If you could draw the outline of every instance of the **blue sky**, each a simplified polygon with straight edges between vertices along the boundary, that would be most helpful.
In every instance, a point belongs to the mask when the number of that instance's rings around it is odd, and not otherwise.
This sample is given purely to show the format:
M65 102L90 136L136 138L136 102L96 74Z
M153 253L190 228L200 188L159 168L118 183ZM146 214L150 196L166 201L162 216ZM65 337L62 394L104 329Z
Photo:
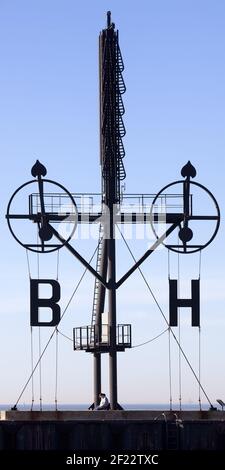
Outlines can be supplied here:
M0 0L0 93L1 216L1 324L0 337L1 359L1 403L15 403L30 370L29 286L25 251L11 238L4 217L8 200L15 189L30 178L30 169L37 157L48 167L48 177L63 184L72 192L96 192L100 190L98 94L98 33L105 25L106 10L111 10L113 20L120 31L120 44L125 64L124 78L128 89L124 97L126 114L124 118L127 134L124 140L126 151L125 163L127 175L126 188L127 193L155 193L166 184L180 178L180 169L189 159L196 166L198 180L212 191L220 204L222 216L221 229L215 241L202 255L201 289L202 303L202 381L212 401L220 397L225 385L222 374L225 352L224 340L225 322L224 318L225 296L224 240L225 106L225 5L222 0L144 1L136 2L122 1L26 1ZM120 402L168 402L168 338L164 336L147 346L119 354L119 398ZM118 294L118 320L133 323L133 344L145 341L164 329L165 325L141 279L135 274ZM92 397L92 362L90 356L72 351L72 343L60 337L59 402L90 402ZM88 275L63 321L61 330L71 337L72 327L90 323L93 278ZM167 251L163 249L144 265L143 269L165 312L168 313ZM60 279L62 286L62 309L66 304L83 270L66 251L60 250ZM184 349L197 369L198 334L190 325L190 313L184 310L181 336ZM54 344L52 344L43 362L43 400L47 403L54 401ZM183 365L183 402L198 401L198 388L187 368ZM185 260L182 256L181 267L184 291L198 271L198 255ZM178 402L178 359L176 346L172 344L173 400ZM41 260L41 272L44 277L55 277L56 258L53 254ZM131 245L135 255L140 255L146 249L147 241L132 240ZM132 263L119 242L121 264L117 269L123 271ZM78 245L88 260L94 250L95 242L83 242ZM103 389L108 393L107 358L104 357ZM36 258L31 256L32 275L36 274ZM39 399L37 373L35 379L35 400ZM29 387L21 401L28 402L31 396ZM42 331L42 345L52 331ZM177 257L171 257L172 269L176 270ZM37 357L38 349L36 336L35 351Z

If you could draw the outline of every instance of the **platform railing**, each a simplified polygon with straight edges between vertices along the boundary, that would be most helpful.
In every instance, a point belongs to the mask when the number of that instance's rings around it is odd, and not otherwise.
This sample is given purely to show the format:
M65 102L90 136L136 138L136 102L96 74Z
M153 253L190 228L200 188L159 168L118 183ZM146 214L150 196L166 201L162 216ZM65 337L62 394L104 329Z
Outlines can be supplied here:
M155 194L134 194L123 194L120 205L117 206L118 213L125 213L127 214L132 213L141 214L151 211L152 203L155 197ZM101 214L103 206L102 203L102 195L99 193L71 193L76 203L78 212L85 214ZM45 209L47 213L53 214L65 212L70 212L71 202L68 195L63 193L45 193L44 196ZM183 194L161 194L157 201L157 206L161 211L182 213L183 209ZM39 193L34 193L29 196L29 213L32 215L41 211ZM190 195L190 208L192 213L192 195Z
M106 352L110 347L110 329L108 324L102 324L101 326L97 325L92 325L77 327L73 328L73 340L74 350L93 351L97 349L101 351ZM131 347L131 324L117 324L117 347L122 350Z

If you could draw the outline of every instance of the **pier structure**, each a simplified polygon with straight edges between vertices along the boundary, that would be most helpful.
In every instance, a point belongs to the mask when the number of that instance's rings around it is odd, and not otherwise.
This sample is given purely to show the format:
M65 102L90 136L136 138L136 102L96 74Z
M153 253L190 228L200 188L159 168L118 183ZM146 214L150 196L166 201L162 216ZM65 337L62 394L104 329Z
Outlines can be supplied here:
M149 194L126 194L122 188L126 174L124 164L125 151L123 141L125 135L123 95L126 89L123 77L124 66L119 44L119 35L111 18L111 13L107 12L107 26L102 31L99 38L100 104L100 144L101 194L85 193L85 204L83 204L82 195L70 192L59 183L46 178L47 170L38 160L31 169L33 179L22 185L14 192L9 202L6 216L10 230L15 239L27 250L43 254L65 248L95 277L91 320L90 325L73 328L73 342L75 351L85 351L93 355L94 389L93 399L95 407L98 403L101 386L101 355L107 353L109 357L109 386L110 412L121 408L118 402L117 361L117 353L132 347L132 338L131 325L117 323L117 291L126 281L155 251L162 244L169 250L186 256L206 248L212 242L218 232L220 221L220 213L218 204L212 193L200 183L193 181L196 176L196 170L189 160L181 170L182 179L168 184L155 195ZM155 241L122 277L118 280L116 270L116 227L122 224L150 224L155 235ZM50 326L57 327L60 321L60 308L58 304L60 297L60 286L57 280L30 279L31 311L31 326ZM199 280L192 280L192 297L188 299L178 299L176 280L171 279L169 283L170 291L170 317L166 324L180 347L171 327L178 324L177 310L181 307L192 307L192 326L200 327L200 299ZM83 223L96 223L99 227L99 237L97 249L96 269L78 252L72 242L77 225ZM33 240L21 240L16 231L15 223L22 220L32 223L36 230ZM27 214L13 210L14 202L20 191L30 188ZM196 188L209 198L209 212L201 213L193 200ZM38 288L41 283L51 284L53 294L51 300L40 299ZM39 322L38 311L43 305L52 308L52 322ZM199 235L199 223L212 223L211 233L201 242ZM64 234L59 225L69 221L71 226L68 235ZM212 404L195 373L194 375L211 407ZM108 301L108 311L106 312L106 297ZM29 238L30 230L24 236Z

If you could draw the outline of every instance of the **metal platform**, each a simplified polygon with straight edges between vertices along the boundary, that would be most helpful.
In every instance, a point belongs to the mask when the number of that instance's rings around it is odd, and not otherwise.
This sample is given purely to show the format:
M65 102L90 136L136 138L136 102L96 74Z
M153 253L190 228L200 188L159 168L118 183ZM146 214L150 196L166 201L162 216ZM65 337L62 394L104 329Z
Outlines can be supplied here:
M100 327L95 324L87 326L77 327L73 329L73 338L74 350L83 350L87 352L98 352L100 353L109 352L110 348L110 330L108 324L104 324ZM131 324L117 324L117 330L116 347L118 352L125 351L126 348L131 348Z
M172 223L178 219L183 220L183 194L163 194L159 196L158 210L151 215L151 209L155 194L123 194L120 204L118 204L115 210L115 223L143 223L150 222L153 216L155 221L165 223ZM99 222L103 214L102 193L71 193L76 203L78 212L78 223L82 223ZM71 221L74 216L70 201L67 194L59 193L45 193L44 196L45 209L50 221L68 221L67 216ZM32 219L41 211L40 202L40 198L38 193L34 193L29 196L29 214ZM192 195L190 195L190 206L192 214Z

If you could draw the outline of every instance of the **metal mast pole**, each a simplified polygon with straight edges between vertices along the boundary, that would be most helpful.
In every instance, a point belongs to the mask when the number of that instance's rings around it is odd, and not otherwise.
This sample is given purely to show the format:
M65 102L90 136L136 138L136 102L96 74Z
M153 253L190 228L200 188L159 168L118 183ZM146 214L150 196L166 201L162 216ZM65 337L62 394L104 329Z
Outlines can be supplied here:
M93 355L93 362L94 384L94 403L97 407L99 400L99 395L101 391L101 352L95 352ZM102 329L102 312L104 311L105 301L105 294L106 288L100 283L98 283L98 292L96 308L96 318L95 323L97 327L97 331L99 336L99 340L101 339ZM104 231L103 234L102 246L101 255L101 259L99 273L105 281L107 277L107 241L104 236ZM100 239L98 243L101 243Z
M108 276L109 288L108 299L109 315L108 320L110 340L109 357L109 385L110 399L111 409L117 409L117 352L116 333L117 329L116 322L116 257L115 234L114 213L113 192L113 184L111 189L112 193L112 199L109 204L110 216L110 231L108 243Z
M125 154L122 139L125 133L122 117L124 110L121 94L125 92L125 87L122 76L123 67L123 63L118 41L118 31L115 31L115 26L111 21L111 13L107 11L107 28L100 33L99 48L100 80L100 139L102 178L102 202L108 209L108 220L105 219L105 234L107 237L107 268L109 289L108 290L108 302L109 314L108 318L109 338L109 392L111 409L117 409L117 335L116 312L116 257L115 226L114 215L116 206L120 203L120 181L126 177L122 159ZM97 380L97 369L96 371L96 382Z

